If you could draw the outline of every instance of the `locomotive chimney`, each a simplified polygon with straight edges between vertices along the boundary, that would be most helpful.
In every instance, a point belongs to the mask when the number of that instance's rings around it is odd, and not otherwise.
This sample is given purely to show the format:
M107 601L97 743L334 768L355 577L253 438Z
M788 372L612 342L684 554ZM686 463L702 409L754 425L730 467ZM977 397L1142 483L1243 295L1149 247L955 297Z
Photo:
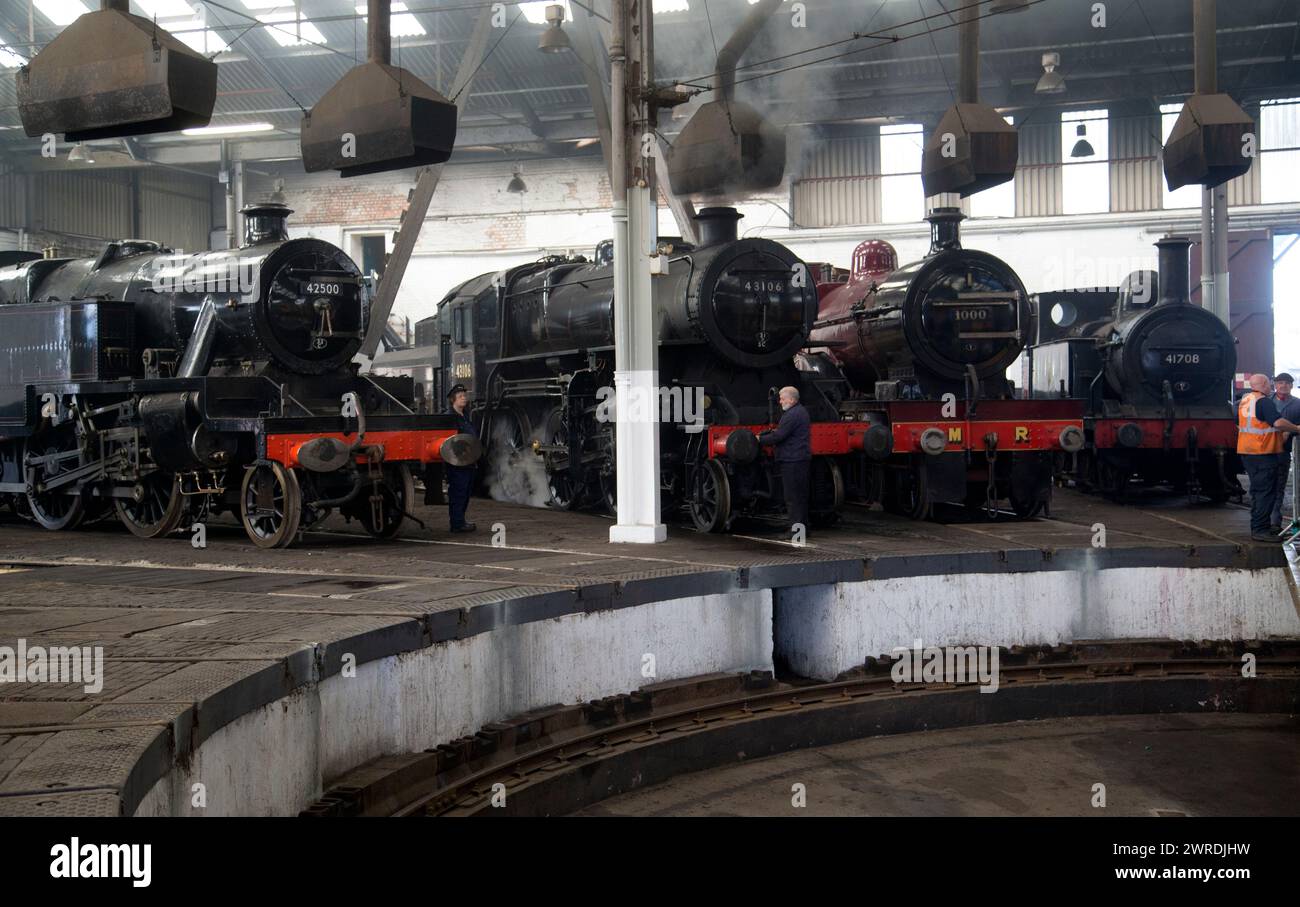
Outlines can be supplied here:
M1159 286L1160 296L1155 305L1190 303L1189 282L1189 252L1191 241L1185 238L1166 237L1157 242L1159 269Z
M702 209L694 216L699 236L699 246L703 248L736 241L737 237L737 221L743 217L734 207L721 206L723 207L707 207Z
M240 212L244 217L244 227L243 246L253 246L261 243L285 241L289 238L286 223L286 219L293 211L285 205L277 202L265 202L245 206Z
M951 249L960 249L959 223L966 217L958 207L939 207L932 210L927 218L931 226L931 246L928 254L932 255L940 251Z

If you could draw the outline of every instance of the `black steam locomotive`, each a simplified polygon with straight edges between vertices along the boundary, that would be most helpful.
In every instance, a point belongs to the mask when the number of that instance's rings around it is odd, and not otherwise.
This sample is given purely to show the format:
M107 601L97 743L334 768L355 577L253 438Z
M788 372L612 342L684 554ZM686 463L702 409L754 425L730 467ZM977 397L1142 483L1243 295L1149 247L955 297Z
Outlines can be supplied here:
M959 238L960 209L939 207L930 214L931 248L922 260L900 267L891 245L870 240L856 249L851 273L835 272L819 286L820 310L802 366L815 376L847 417L873 425L862 458L850 458L849 486L867 501L880 501L886 509L921 519L929 515L935 502L955 502L993 517L1004 498L1022 518L1036 514L1049 501L1056 462L1083 446L1082 408L1077 401L1016 399L1005 373L1034 333L1034 312L1022 282L1008 264L985 252L962 249ZM843 375L853 392L836 396Z
M1040 314L1038 336L1024 361L1036 397L1069 396L1087 400L1087 447L1077 460L1076 481L1081 487L1121 498L1132 484L1166 485L1179 493L1204 496L1219 504L1241 490L1237 480L1236 415L1230 401L1236 363L1235 340L1225 325L1211 312L1189 303L1189 240L1169 237L1158 242L1159 272L1135 271L1117 288L1047 292L1035 296Z
M95 259L31 259L0 268L0 500L50 530L68 529L112 510L137 537L160 537L208 514L229 510L239 513L248 536L260 547L286 547L335 508L379 538L396 535L414 500L412 470L476 459L478 442L456 434L448 417L416 414L410 378L363 376L352 362L366 330L368 290L358 268L340 249L315 239L288 239L283 204L248 206L243 247L183 257L153 241L111 241Z
M660 422L661 489L666 514L683 507L700 531L724 531L738 516L777 518L783 510L779 473L754 437L778 419L777 392L783 386L801 387L801 399L814 421L811 513L815 521L830 520L843 501L844 487L837 457L862 444L862 427L841 421L835 406L792 363L804 345L816 313L816 291L805 266L787 247L765 239L736 239L737 213L733 208L705 208L698 213L700 243L660 242L663 270L652 282L659 335L659 401L641 401ZM614 510L614 348L612 247L602 243L593 258L558 256L469 280L446 294L434 316L416 324L417 346L430 347L433 384L427 396L441 400L450 384L463 383L472 391L473 413L485 440L488 490L539 463L542 494L531 501L561 508L593 506Z

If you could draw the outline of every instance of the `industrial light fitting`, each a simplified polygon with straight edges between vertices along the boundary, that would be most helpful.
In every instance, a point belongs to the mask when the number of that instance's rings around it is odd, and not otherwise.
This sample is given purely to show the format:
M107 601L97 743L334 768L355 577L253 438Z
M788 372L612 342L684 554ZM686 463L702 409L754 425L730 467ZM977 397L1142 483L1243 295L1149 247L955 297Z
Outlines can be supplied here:
M93 165L95 162L92 150L85 143L77 143L70 151L67 159L69 163Z
M558 4L553 4L546 7L545 15L548 24L539 40L538 49L544 53L558 53L572 50L571 42L568 35L562 30L562 23L565 16L565 8Z
M506 188L506 191L515 194L521 194L527 192L527 187L520 175L520 170L516 168L511 179Z
M1072 149L1070 156L1073 158L1081 158L1092 157L1095 153L1093 146L1089 143L1086 137L1086 124L1080 123L1077 128L1076 135L1079 137Z
M1050 52L1042 55L1042 64L1044 71L1035 88L1035 94L1058 94L1066 91L1065 79L1057 70L1060 64L1060 53Z

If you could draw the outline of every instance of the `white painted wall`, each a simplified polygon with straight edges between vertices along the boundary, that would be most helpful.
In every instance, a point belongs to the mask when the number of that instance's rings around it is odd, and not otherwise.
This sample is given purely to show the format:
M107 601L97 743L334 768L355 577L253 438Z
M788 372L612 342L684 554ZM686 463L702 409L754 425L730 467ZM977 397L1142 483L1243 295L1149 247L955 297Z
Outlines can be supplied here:
M547 705L576 703L634 690L653 683L718 672L733 673L772 669L772 591L755 590L674 600L505 626L486 633L363 664L352 678L336 675L232 722L203 743L187 768L177 767L145 796L135 815L292 815L311 803L331 780L349 769L383 754L418 752L473 733L486 724ZM192 807L193 784L204 783L208 802L203 810ZM645 654L655 657L655 677L642 676Z
M1141 639L1242 640L1300 636L1300 623L1282 568L1259 570L1164 568L1135 568L1082 571L942 575L780 589L775 606L776 658L801 675L829 680L871 658L890 654L895 647L911 647L918 638L924 646L971 645L1053 645L1088 639Z

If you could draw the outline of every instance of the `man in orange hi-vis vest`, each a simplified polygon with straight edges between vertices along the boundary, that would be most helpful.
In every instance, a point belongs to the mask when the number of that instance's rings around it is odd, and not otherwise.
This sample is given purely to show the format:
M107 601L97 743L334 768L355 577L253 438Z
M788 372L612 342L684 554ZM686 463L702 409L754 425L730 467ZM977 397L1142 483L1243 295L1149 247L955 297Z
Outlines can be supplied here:
M1270 398L1271 387L1268 376L1256 373L1249 378L1250 391L1243 395L1238 406L1238 437L1237 450L1249 476L1251 501L1251 540L1262 542L1276 542L1281 539L1270 531L1270 522L1276 490L1276 476L1279 463L1278 455L1283 449L1284 433L1300 431L1297 425L1280 416L1274 403Z

